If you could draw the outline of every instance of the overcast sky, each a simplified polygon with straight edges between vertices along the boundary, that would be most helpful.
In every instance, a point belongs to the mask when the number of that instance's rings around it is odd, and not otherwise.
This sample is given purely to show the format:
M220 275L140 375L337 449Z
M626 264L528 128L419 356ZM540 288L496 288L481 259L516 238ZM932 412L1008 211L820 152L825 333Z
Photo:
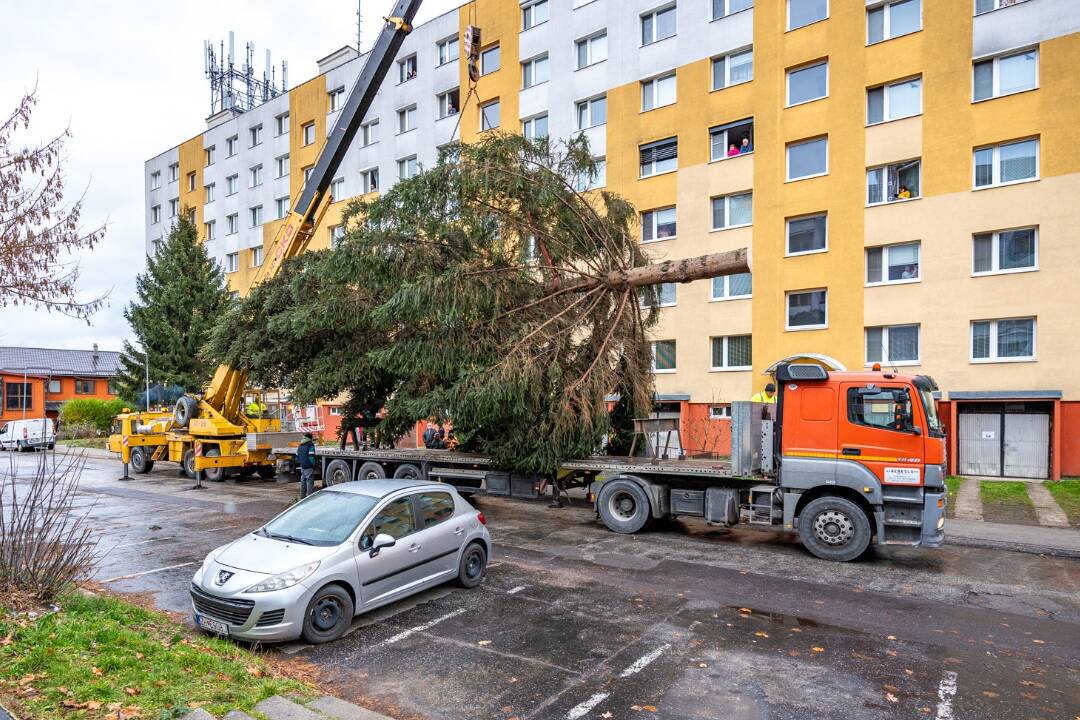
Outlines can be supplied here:
M121 313L133 295L135 278L145 264L143 161L203 131L210 106L209 85L203 74L203 40L226 40L229 29L235 31L238 54L247 40L256 43L255 66L261 70L268 47L277 66L288 60L290 85L297 85L317 74L316 60L346 44L356 44L356 0L227 0L189 0L183 3L148 2L144 0L48 0L4 0L5 37L0 46L0 115L5 116L24 90L37 84L38 102L29 132L18 140L45 139L68 126L73 134L66 147L67 197L73 200L85 191L83 219L87 227L107 223L105 242L81 259L83 294L88 298L108 292L108 306L93 317L90 325L54 313L8 308L0 311L0 345L88 349L96 341L102 349L117 350L131 331ZM362 0L365 47L370 47L393 0ZM422 22L461 4L462 0L426 0L417 20Z

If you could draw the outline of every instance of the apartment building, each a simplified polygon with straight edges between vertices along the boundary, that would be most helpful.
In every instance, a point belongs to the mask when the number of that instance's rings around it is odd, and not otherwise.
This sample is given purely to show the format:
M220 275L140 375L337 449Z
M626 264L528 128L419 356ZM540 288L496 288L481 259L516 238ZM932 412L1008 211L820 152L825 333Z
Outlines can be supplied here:
M334 184L334 201L312 245L325 248L339 230L343 201L375 192L435 161L438 146L458 137L470 141L489 129L562 138L585 133L602 168L587 186L617 192L639 207L641 240L658 260L750 247L753 274L662 288L654 348L657 393L664 410L682 418L682 445L690 453L725 443L728 405L759 390L773 361L799 353L824 353L851 369L879 363L933 376L941 387L939 409L950 436L950 471L970 474L1041 477L1080 473L1080 384L1066 369L1080 345L1070 311L1080 297L1069 227L1080 221L1080 85L1072 75L1080 63L1080 5L1070 0L755 0L479 0L414 28ZM173 217L188 207L236 292L245 292L289 202L293 200L364 60L346 47L319 61L319 76L240 116L225 112L208 119L206 131L146 162L147 247L164 235ZM470 85L458 38L469 23L483 30L477 102L461 107Z

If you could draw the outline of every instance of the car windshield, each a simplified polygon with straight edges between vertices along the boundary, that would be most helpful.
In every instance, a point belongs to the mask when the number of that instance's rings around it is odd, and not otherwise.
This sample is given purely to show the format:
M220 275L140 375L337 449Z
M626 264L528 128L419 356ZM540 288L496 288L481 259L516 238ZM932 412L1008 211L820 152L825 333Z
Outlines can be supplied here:
M942 426L937 412L937 408L931 391L924 388L918 388L919 392L926 415L930 433L934 436L941 436L943 432Z
M261 528L257 533L271 538L320 546L331 546L343 543L379 500L359 493L321 491L298 503Z

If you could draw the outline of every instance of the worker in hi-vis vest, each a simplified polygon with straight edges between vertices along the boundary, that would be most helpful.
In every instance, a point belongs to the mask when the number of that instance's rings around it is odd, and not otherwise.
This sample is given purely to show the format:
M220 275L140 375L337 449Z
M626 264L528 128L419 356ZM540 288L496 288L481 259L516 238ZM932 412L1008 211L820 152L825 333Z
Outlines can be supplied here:
M774 383L771 382L766 385L764 391L759 391L752 396L751 401L761 403L772 404L776 404L776 387Z
M262 418L266 410L266 406L257 398L254 399L246 405L246 413L249 418Z

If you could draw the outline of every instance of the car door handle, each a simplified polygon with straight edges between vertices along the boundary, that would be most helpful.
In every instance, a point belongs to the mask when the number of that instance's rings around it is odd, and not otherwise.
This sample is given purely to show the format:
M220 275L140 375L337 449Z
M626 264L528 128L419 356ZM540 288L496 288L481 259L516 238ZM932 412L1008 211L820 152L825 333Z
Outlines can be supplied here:
M412 553L418 552L421 548L421 545L415 544L414 542L408 549L408 551Z
M453 532L454 535L459 536L464 532L464 528L462 527L457 527Z

